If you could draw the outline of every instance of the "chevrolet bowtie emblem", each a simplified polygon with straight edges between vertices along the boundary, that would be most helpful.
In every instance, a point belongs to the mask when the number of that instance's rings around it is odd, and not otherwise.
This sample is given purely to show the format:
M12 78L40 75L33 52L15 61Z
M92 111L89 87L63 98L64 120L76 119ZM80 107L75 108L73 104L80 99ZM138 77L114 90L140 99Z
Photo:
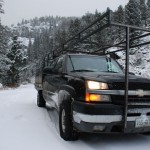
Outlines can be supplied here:
M136 91L136 93L138 96L139 97L144 97L145 94L143 90L140 89Z

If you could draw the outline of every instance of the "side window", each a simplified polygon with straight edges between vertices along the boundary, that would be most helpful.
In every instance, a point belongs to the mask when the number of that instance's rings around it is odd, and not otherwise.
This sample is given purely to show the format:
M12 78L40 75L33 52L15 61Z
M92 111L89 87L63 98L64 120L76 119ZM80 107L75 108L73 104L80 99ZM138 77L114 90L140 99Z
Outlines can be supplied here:
M63 57L60 57L57 62L54 69L55 69L56 72L61 73L63 69Z

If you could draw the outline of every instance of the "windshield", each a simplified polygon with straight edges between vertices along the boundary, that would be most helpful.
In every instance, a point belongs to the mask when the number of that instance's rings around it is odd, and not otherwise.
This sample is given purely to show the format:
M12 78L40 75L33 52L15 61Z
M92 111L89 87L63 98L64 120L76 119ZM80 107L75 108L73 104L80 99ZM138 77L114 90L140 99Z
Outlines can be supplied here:
M112 59L106 57L94 56L81 56L77 55L79 56L69 56L67 63L67 71L72 72L108 72L119 73L123 73L122 69L120 67L117 62Z

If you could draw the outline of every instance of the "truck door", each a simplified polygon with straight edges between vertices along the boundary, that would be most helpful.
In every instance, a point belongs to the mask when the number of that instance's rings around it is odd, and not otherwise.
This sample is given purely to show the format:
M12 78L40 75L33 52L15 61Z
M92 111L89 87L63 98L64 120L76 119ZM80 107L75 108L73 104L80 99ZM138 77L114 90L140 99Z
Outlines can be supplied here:
M62 75L63 67L64 57L62 56L63 57L59 57L53 69L53 73L48 76L47 77L48 87L47 85L48 96L48 100L51 105L51 106L56 107L58 106L58 92L60 87L64 82Z
M50 72L52 73L44 73L43 88L43 94L44 98L46 101L47 102L52 106L53 106L51 98L54 94L55 90L54 89L54 85L53 87L54 83L53 80L54 82L54 78L55 74L54 71ZM54 59L51 64L50 64L46 67L49 67L53 70L55 70L51 68L54 68L58 59Z

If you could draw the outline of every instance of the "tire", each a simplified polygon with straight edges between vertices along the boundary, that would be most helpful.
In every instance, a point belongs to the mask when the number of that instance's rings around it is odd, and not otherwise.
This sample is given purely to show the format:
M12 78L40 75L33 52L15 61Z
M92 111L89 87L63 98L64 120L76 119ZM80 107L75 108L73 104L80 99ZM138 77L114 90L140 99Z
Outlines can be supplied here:
M42 92L43 91L38 91L37 100L37 106L40 107L45 107L46 105L46 103L43 97Z
M78 139L78 134L77 132L73 130L73 125L71 111L71 103L67 101L63 101L61 105L60 104L59 119L59 124L60 136L66 141L74 141Z

